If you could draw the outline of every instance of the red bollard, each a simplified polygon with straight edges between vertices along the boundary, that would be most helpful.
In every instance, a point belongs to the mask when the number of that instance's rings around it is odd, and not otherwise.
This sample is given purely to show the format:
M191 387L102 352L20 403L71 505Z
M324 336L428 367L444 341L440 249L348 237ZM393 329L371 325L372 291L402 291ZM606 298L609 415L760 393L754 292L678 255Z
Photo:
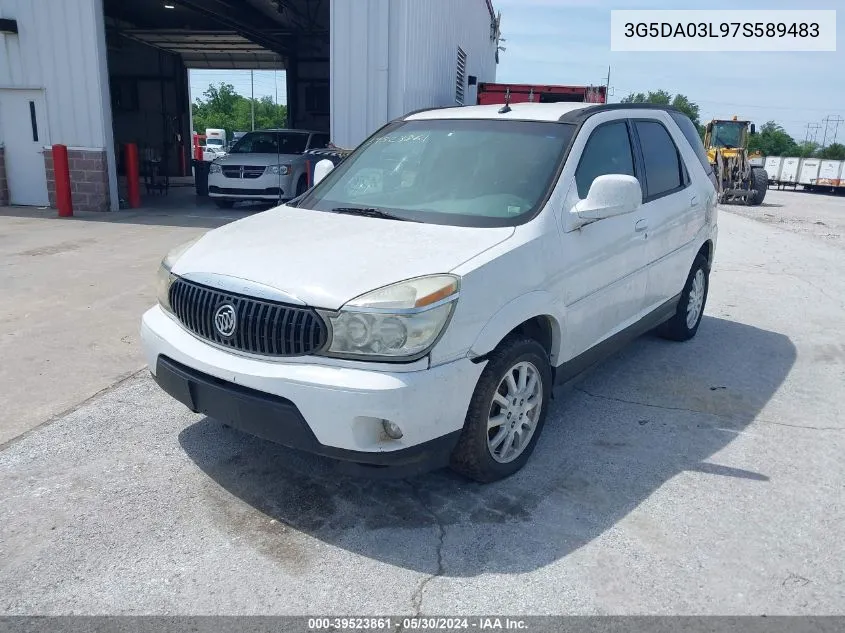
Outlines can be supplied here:
M138 150L137 145L133 143L129 143L125 145L125 161L127 185L127 195L130 208L140 208L141 204L140 193L140 185L139 181L140 177L139 167Z
M72 197L69 168L68 150L65 145L57 144L52 146L52 151L56 192L56 200L59 217L73 217L73 212Z

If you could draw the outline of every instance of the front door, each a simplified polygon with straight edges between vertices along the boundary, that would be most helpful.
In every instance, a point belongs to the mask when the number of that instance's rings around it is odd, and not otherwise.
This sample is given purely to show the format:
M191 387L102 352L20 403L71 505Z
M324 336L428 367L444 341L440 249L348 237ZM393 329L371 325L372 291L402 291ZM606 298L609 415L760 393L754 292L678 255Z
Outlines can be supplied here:
M576 356L636 321L643 311L647 277L646 236L643 217L639 212L603 219L580 227L568 226L563 237L562 254L565 270L561 278L559 295L567 309L566 320L570 333L565 339L564 359ZM578 199L585 199L594 179L607 174L638 176L627 121L622 120L601 121L609 115L597 115L586 123L579 134L588 136L574 173ZM570 157L577 157L581 140L576 139Z
M3 89L0 93L0 129L5 149L5 163L11 205L47 206L49 202L43 148L50 145L44 92L40 90L25 90Z

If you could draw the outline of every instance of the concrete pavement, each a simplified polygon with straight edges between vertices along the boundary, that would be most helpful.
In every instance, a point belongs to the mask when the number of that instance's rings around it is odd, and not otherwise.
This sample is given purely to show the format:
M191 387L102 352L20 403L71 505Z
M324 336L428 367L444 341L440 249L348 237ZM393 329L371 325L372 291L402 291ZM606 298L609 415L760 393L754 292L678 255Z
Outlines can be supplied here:
M334 475L326 462L267 444L190 413L162 393L143 372L0 451L0 613L13 614L841 614L845 613L844 475L845 425L841 395L845 377L845 265L840 248L815 236L800 235L722 211L721 232L706 315L696 339L681 345L646 336L557 395L536 452L523 472L495 485L479 486L445 472L397 482L362 481Z
M160 260L170 249L214 227L247 214L243 211L218 212L200 209L180 212L149 210L103 214L89 213L58 220L55 210L0 208L0 353L0 385L0 445L144 367L137 340L141 312L155 302L155 273Z

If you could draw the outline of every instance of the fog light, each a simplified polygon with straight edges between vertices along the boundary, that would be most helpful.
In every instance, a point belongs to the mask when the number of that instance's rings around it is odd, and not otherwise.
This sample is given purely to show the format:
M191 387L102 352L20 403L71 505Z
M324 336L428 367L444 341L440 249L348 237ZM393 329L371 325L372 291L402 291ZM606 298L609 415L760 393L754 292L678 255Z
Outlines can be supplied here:
M382 424L384 431L389 438L394 439L399 439L403 437L403 433L399 426L387 420L382 420Z

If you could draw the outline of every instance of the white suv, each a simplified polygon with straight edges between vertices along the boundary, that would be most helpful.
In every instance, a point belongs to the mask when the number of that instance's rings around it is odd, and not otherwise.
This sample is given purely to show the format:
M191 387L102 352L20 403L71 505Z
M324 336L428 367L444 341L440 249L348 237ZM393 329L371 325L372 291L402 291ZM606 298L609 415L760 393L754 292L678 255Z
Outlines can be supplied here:
M655 328L674 341L694 337L704 309L717 234L716 194L704 148L690 119L670 107L578 104L517 104L429 110L411 114L384 126L310 190L291 203L218 228L165 257L160 270L159 303L143 316L142 337L149 366L160 386L191 409L262 438L336 459L356 471L408 474L448 464L477 481L492 481L512 474L525 464L540 436L554 383L566 380L628 339Z
M277 202L291 199L304 193L307 187L309 165L305 150L325 148L329 142L329 134L304 130L270 129L250 132L242 136L227 153L213 160L209 172L209 196L220 208L230 208L238 201L260 201Z

